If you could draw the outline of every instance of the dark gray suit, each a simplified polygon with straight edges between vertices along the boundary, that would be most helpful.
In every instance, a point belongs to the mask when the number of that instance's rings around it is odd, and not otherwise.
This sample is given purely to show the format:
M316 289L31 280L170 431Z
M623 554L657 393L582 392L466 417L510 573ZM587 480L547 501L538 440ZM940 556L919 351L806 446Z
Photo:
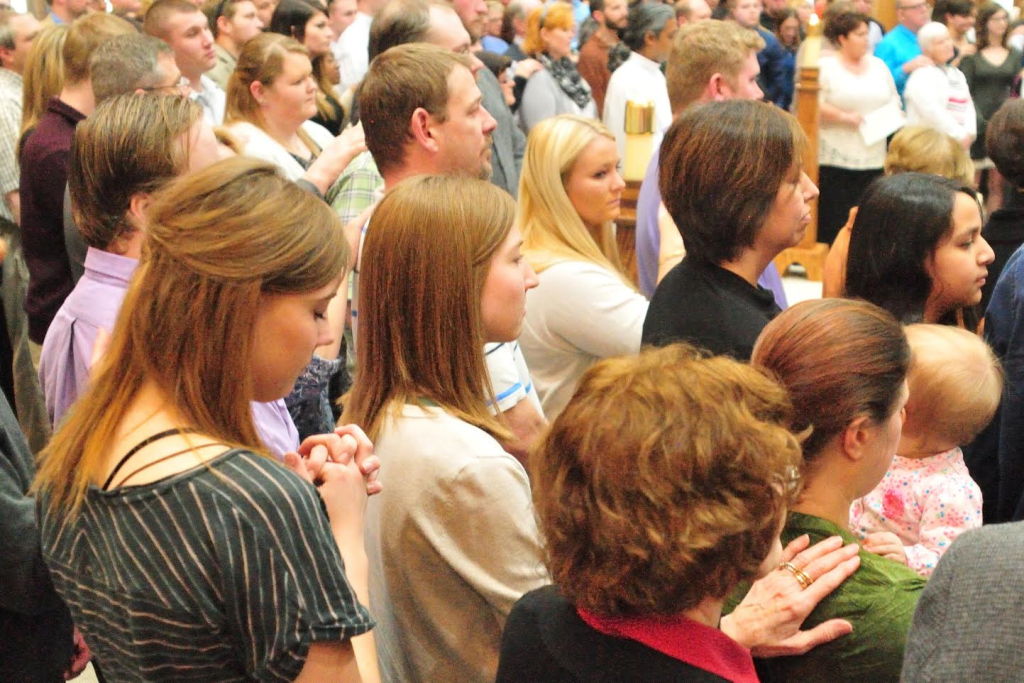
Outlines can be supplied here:
M907 643L901 681L908 683L1019 683L1024 677L1024 522L984 527L964 534L956 540L942 558L920 598Z
M518 192L519 179L525 148L525 137L511 111L505 101L500 84L492 72L485 68L478 72L477 83L482 95L482 105L495 118L497 126L492 135L492 183L506 190L515 198Z

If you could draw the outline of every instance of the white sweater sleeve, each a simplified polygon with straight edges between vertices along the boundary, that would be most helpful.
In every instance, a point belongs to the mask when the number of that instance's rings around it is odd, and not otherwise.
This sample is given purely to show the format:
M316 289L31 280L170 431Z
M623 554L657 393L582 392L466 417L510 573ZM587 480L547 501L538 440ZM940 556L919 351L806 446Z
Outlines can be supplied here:
M923 67L914 71L908 80L904 95L907 105L909 122L927 125L951 136L957 140L962 140L969 132L964 126L958 124L948 109L950 89L947 77L938 67Z
M549 332L562 338L572 345L591 355L602 358L639 352L643 323L650 303L643 295L627 286L618 276L595 264L573 262L557 264L543 273L544 287L527 304L542 306L541 319Z

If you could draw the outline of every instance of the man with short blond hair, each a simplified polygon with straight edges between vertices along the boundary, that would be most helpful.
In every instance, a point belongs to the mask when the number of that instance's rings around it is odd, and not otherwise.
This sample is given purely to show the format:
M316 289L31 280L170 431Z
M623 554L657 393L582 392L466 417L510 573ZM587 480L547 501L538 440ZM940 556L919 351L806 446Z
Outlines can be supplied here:
M737 99L761 99L763 94L758 84L759 67L757 54L764 46L764 42L758 34L733 22L706 21L685 26L677 33L666 67L666 81L674 118L680 116L689 106L703 102ZM658 166L661 149L656 149L643 180L637 202L636 249L640 290L651 297L660 279L682 260L684 254L682 240L661 202ZM758 283L772 291L780 308L785 309L787 304L780 276L774 264L769 264ZM674 242L662 246L662 235Z
M203 107L206 120L213 125L223 124L226 101L225 93L206 73L215 66L217 60L213 37L207 17L199 8L187 0L157 0L146 13L143 25L145 33L161 40L168 44L174 52L176 62L183 76L189 81L191 89L190 97Z

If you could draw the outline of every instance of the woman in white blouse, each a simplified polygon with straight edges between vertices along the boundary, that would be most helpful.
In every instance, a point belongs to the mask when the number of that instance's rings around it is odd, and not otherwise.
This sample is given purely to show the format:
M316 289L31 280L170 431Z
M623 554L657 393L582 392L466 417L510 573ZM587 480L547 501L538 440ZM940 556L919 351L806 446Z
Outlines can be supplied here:
M618 172L619 157L613 135L600 121L573 115L561 115L538 123L528 138L520 185L518 223L523 234L525 256L538 275L539 285L527 293L526 318L519 341L547 417L552 421L569 401L582 374L599 359L638 352L648 302L624 273L616 245L613 221L618 217L624 182Z
M885 64L870 53L870 19L867 15L850 10L828 14L825 21L824 34L836 47L836 51L819 61L821 127L819 131L819 208L818 241L831 243L847 220L850 208L857 205L865 188L882 173L886 149L885 138L868 145L858 130L865 116L887 105L899 106L900 100L891 74Z
M930 22L918 31L918 41L924 55L932 59L935 65L916 69L908 79L904 92L908 123L926 125L949 135L961 143L966 150L976 138L977 124L975 106L964 75L959 69L946 65L954 53L952 38L945 26L937 22Z

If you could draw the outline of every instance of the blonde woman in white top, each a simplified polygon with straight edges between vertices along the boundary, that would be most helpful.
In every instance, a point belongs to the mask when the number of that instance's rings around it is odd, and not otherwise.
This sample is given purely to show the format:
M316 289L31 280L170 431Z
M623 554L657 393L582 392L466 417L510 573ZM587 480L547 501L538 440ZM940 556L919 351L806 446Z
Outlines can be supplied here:
M518 222L524 238L524 254L538 275L540 285L527 293L526 319L519 339L547 418L553 421L570 399L577 382L587 368L601 358L638 352L648 302L623 272L615 241L613 221L618 217L624 182L617 170L619 159L613 134L599 121L575 115L561 115L538 123L528 138L520 185Z
M870 53L870 16L849 10L829 14L825 21L824 34L837 47L835 52L821 59L819 68L821 125L819 131L819 186L821 194L819 205L818 242L831 243L847 220L850 209L858 204L864 189L876 178L882 175L887 144L884 138L868 145L858 130L865 116L887 105L899 106L900 100L891 74L885 64Z

